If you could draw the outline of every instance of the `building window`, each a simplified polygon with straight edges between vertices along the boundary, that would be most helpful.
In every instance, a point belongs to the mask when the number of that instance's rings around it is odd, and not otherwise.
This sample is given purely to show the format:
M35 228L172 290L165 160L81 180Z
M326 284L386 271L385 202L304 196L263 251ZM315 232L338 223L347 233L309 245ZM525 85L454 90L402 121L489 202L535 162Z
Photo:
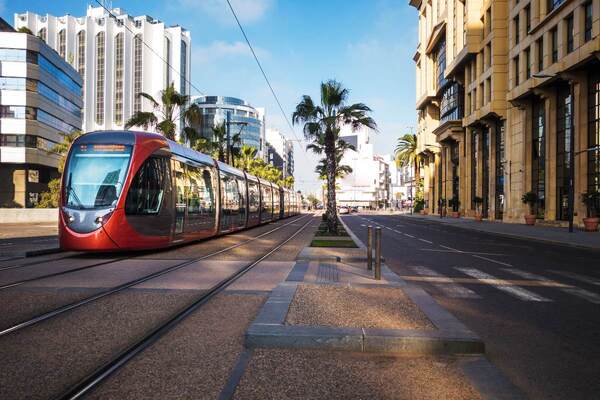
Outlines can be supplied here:
M566 19L566 27L567 33L566 31L567 41L567 52L569 53L573 51L574 47L574 25L573 16L571 13Z
M543 71L544 67L544 53L543 36L537 40L537 49L538 55L537 64L538 72L539 72Z
M180 92L183 96L186 94L187 80L187 45L182 39L181 44L180 67L181 75Z
M63 29L58 32L58 52L61 58L65 58L66 56L66 31L67 30Z
M520 19L519 15L516 15L514 18L513 22L513 26L515 38L515 45L517 45L520 41Z
M571 126L572 102L569 85L565 84L560 86L557 93L557 110L556 108L557 136L556 164L557 212L557 219L562 220L567 220L568 216L568 192L570 173L570 157L572 156L570 152L570 146L572 138Z
M588 192L596 191L600 191L600 73L597 69L589 76L588 91L588 148L591 149L587 152L588 158L588 176L587 182ZM600 204L596 204L597 209L600 209Z
M548 0L547 13L549 13L556 8L562 4L565 0Z
M545 106L543 100L539 99L533 103L532 115L533 113L532 138L532 190L537 196L537 202L535 205L534 212L537 218L544 218L545 208L545 162L546 158L545 121Z
M587 42L591 40L592 38L593 14L593 9L592 2L591 2L584 4L584 41Z
M96 54L96 97L95 120L97 124L102 125L104 122L104 94L105 72L105 32L99 32L96 36L95 40Z
M78 31L77 38L77 69L83 81L85 82L85 47L86 45L85 40L86 36L84 30Z
M519 73L519 56L516 56L513 60L514 79L515 85L514 84L515 87L519 85L520 84Z
M124 66L124 33L120 32L115 37L114 47L115 57L115 81L114 94L115 98L114 107L114 119L116 125L122 125L123 121L123 106Z
M492 16L491 7L486 10L485 26L486 24L486 34L488 34L491 32L492 28Z
M526 32L528 35L528 33L531 29L531 5L529 4L523 9L525 10L526 28Z
M487 46L486 44L486 68L490 68L492 63L492 47L490 42Z
M143 55L143 42L141 33L134 36L133 45L133 54L134 58L133 67L133 108L134 114L141 111L142 100L139 95L142 91Z
M479 153L479 137L477 131L473 130L471 138L471 201L471 209L476 210L477 206L475 202L475 198L477 195L477 180L478 176L477 172L479 167L478 165Z
M47 28L41 28L38 32L37 37L41 39L42 41L46 42L47 40Z
M440 119L441 123L452 120L459 120L463 118L464 114L463 110L464 90L462 86L456 82L444 89L440 103Z
M526 79L529 79L531 76L531 61L530 48L527 48L525 51L525 55Z
M555 27L550 31L551 39L551 51L552 63L554 63L558 61L558 37L557 28Z
M491 101L492 86L492 82L491 78L487 78L486 81L486 91L485 100L486 104L490 103Z
M171 50L171 42L169 38L165 37L165 47L164 51L165 55L165 59L168 63L165 63L165 87L169 86L171 82L170 58Z
M496 177L495 182L495 218L499 220L503 219L504 201L504 173L505 151L505 132L504 121L500 121L496 126L495 143L496 152L495 153L495 163L496 169L495 173Z
M437 79L437 85L436 89L440 89L444 87L448 81L444 78L444 74L446 66L446 44L445 40L442 40L439 45L435 56L436 64L435 63L436 69L436 73L435 75Z

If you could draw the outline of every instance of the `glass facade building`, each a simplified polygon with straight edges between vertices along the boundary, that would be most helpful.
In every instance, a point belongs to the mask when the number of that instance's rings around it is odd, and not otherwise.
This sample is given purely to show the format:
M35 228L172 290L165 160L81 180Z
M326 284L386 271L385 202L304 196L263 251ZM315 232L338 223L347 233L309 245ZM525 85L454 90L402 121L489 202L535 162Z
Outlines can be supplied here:
M213 134L213 127L226 122L229 113L230 131L231 137L241 131L241 139L243 144L249 145L257 149L261 155L264 154L264 112L260 109L256 109L244 100L232 97L218 96L201 96L193 99L193 101L202 111L203 116L201 125L198 129L202 137L212 140Z
M47 191L50 180L58 177L58 169L59 157L48 152L55 146L64 141L64 135L82 128L82 80L78 72L55 51L46 45L42 39L24 33L10 32L0 32L0 183L0 207L33 207L40 199L41 193ZM57 38L64 36L59 33Z

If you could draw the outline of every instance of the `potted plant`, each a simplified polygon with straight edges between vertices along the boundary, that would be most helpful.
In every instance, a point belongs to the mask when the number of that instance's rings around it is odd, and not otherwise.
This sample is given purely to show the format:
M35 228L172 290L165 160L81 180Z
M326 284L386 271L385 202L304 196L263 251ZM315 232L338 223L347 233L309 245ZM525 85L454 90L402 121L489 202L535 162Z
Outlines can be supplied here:
M600 219L598 216L598 209L600 205L600 192L596 191L590 191L592 192L583 193L581 197L582 197L582 202L586 205L587 211L587 218L583 219L585 231L590 232L597 232Z
M460 202L458 198L459 197L452 197L448 202L450 207L452 207L452 217L457 218L461 217L460 216L459 205L460 207Z
M483 216L480 210L480 208L483 202L483 198L478 196L476 196L473 198L473 202L474 202L476 207L476 211L475 220L481 222L483 218Z
M534 206L538 200L538 196L535 192L529 191L522 195L521 199L524 204L528 204L529 208L529 213L524 216L527 225L535 225L536 217L534 213Z

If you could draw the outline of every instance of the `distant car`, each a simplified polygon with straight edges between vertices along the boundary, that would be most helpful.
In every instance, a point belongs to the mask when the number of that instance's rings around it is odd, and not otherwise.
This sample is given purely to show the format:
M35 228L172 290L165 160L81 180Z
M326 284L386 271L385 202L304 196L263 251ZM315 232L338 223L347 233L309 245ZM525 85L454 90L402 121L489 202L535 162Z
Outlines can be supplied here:
M340 207L338 212L340 213L338 214L348 214L350 213L350 209L348 207L342 206L344 207Z
M353 206L352 208L351 206L351 212L354 213L358 212L358 208L357 206Z

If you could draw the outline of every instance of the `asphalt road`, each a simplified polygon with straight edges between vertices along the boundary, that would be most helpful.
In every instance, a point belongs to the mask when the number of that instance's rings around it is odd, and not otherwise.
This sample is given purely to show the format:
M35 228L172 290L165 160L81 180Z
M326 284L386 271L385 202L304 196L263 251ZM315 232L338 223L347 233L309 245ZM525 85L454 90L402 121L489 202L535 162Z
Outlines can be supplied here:
M382 252L388 266L405 279L422 287L485 341L487 357L517 386L531 399L599 399L600 389L600 252L589 251L481 233L403 216L379 215L351 215L343 219L365 244L368 225L380 226L382 230Z

